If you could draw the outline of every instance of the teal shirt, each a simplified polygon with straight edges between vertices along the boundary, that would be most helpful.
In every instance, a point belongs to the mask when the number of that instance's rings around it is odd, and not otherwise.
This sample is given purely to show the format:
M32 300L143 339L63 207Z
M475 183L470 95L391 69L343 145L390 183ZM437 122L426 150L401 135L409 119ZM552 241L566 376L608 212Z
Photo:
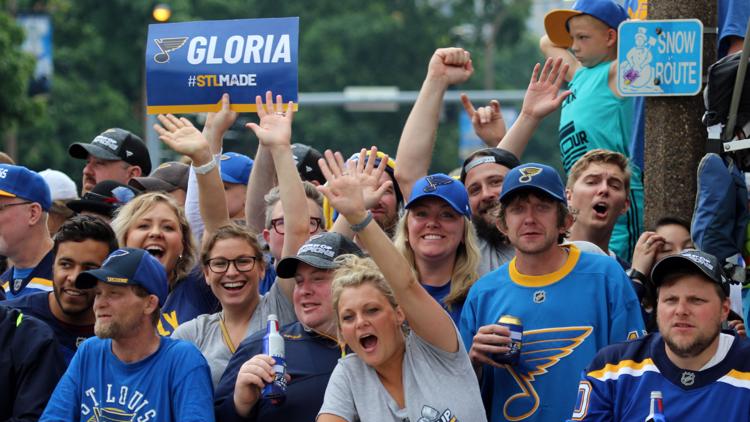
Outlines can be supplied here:
M633 114L633 98L619 98L609 89L608 80L610 62L603 62L593 67L581 67L575 74L569 85L572 94L563 102L559 130L561 158L566 175L578 159L590 150L599 148L617 152L629 157L629 143L631 138ZM640 170L634 166L630 166L633 176L631 182L631 189L642 189Z

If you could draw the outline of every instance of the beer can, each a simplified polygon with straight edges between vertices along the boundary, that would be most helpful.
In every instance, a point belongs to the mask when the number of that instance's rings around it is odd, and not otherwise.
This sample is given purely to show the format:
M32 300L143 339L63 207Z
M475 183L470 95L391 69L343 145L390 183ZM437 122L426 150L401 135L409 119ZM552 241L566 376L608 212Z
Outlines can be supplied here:
M510 332L509 336L511 340L510 344L507 346L511 349L505 353L496 353L492 355L492 359L499 364L503 364L514 365L518 363L520 356L522 345L523 328L521 319L518 317L510 315L502 315L498 321L497 324L508 328Z

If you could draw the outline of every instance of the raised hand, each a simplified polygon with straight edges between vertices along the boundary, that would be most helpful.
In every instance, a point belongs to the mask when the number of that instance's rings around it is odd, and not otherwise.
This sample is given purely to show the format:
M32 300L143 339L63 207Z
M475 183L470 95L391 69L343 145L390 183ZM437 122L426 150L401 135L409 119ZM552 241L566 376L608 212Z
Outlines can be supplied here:
M431 58L428 66L427 79L436 79L441 81L448 85L460 84L466 81L473 73L473 68L470 53L462 48L450 47L452 48L443 48L437 49Z
M500 104L497 100L493 100L486 106L476 109L466 94L462 93L460 97L465 110L472 123L475 133L489 146L496 146L506 133L506 126L500 110Z
M525 95L522 108L521 113L540 119L541 119L559 108L565 98L571 94L571 90L560 93L560 89L564 80L569 67L567 63L563 63L563 58L556 59L548 58L540 72L540 64L536 64L533 70L530 82Z
M256 96L256 101L257 113L260 119L259 124L253 123L249 123L245 126L252 130L264 146L271 147L281 145L290 145L291 141L291 127L294 113L292 101L288 102L286 112L284 106L281 95L276 95L276 102L274 105L272 91L266 91L266 104L264 105L260 96Z
M344 162L343 157L340 152L333 153L331 150L326 150L323 158L318 161L321 170L327 181L326 185L316 187L320 192L327 197L331 206L337 210L351 223L356 223L362 220L366 212L364 197L357 172L357 164L353 161ZM384 191L387 186L385 184L379 188Z
M178 118L171 114L163 115L159 114L157 117L161 125L157 124L153 126L158 134L160 139L176 152L188 156L195 162L202 163L210 160L210 154L209 145L206 139L198 129L186 118Z
M205 127L209 129L216 134L223 134L233 125L237 118L238 113L232 110L231 111L231 106L229 94L226 93L222 95L221 102L221 107L220 111L207 113L207 117Z
M361 149L355 170L355 174L358 182L361 187L365 206L368 209L374 208L378 203L381 197L392 184L390 180L381 183L381 178L387 166L388 158L387 154L382 156L377 167L373 164L377 161L377 147L371 146L369 157L366 153L366 149Z

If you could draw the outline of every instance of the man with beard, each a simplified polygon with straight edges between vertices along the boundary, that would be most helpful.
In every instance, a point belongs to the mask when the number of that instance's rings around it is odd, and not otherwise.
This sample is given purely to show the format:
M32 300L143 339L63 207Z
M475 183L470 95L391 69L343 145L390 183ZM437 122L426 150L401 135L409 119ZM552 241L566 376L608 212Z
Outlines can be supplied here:
M496 224L497 218L495 214L504 179L509 171L520 164L516 156L502 148L487 148L474 152L464 161L461 171L461 180L466 187L472 212L472 221L476 231L481 260L476 272L481 276L496 269L513 258L514 250L504 234L500 231Z
M84 215L74 217L63 224L54 237L53 292L39 292L6 301L2 304L22 310L26 314L33 316L46 323L53 330L66 364L70 362L80 343L94 334L94 313L92 309L95 292L91 289L78 289L75 285L76 278L81 271L99 268L109 253L118 248L114 232L108 224L99 218Z
M81 345L56 388L40 421L138 420L145 421L215 421L211 405L212 388L208 364L196 347L187 342L159 336L156 327L161 313L160 307L166 299L168 286L166 273L159 261L143 249L121 248L111 253L99 269L84 271L76 279L76 288L81 289L95 288L94 311L96 318L94 330L96 335Z
M480 278L471 288L464 304L459 325L462 338L479 378L486 407L492 421L543 421L562 420L567 417L576 399L576 376L602 347L639 336L644 330L636 296L625 274L615 261L605 256L583 252L574 244L560 244L572 222L567 206L563 184L555 169L542 164L528 163L517 167L508 172L501 191L498 225L515 249L515 257L498 269ZM508 326L497 324L503 315L519 318L522 325L522 349L516 362L502 360L510 350L511 334Z
M713 255L696 250L686 250L677 255L666 256L654 266L651 277L658 289L657 321L659 332L650 334L636 341L614 345L601 350L584 372L579 387L578 402L573 412L572 421L644 421L651 410L654 393L659 392L661 412L667 421L705 420L750 421L750 390L748 384L750 342L740 337L721 332L721 327L729 312L729 282L722 272L721 265Z

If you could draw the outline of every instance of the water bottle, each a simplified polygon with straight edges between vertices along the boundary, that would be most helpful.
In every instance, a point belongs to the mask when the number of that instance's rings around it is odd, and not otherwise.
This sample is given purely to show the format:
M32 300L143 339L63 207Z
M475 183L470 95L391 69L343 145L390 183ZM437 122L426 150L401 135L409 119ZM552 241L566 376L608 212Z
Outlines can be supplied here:
M268 316L266 333L263 339L263 353L273 358L275 362L273 368L275 373L274 380L263 388L262 393L263 398L271 401L272 404L279 405L285 402L287 385L285 376L286 372L285 350L284 339L279 333L279 323L276 315L272 314Z
M652 391L650 395L650 412L645 421L646 422L667 422L663 413L663 408L662 395L661 391Z

